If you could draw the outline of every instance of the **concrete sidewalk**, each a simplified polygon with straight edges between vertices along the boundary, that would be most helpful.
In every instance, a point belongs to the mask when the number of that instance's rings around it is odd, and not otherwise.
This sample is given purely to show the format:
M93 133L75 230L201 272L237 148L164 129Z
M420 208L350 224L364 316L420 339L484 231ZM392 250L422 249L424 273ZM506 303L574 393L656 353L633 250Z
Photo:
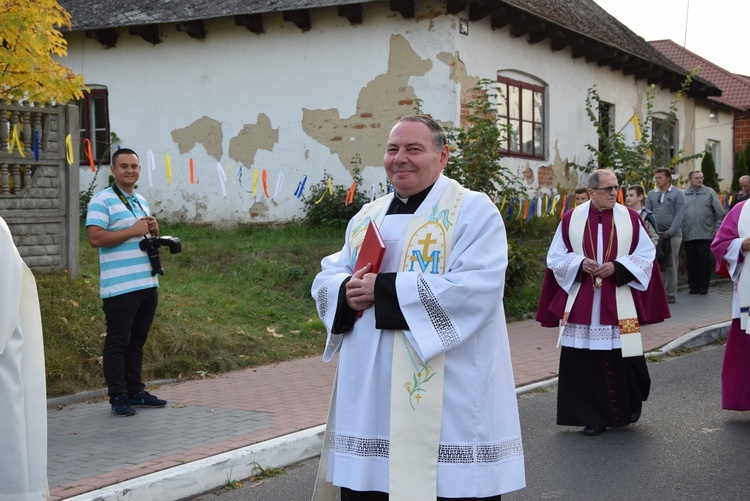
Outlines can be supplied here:
M214 378L166 384L148 390L170 402L164 409L139 409L135 417L120 418L110 413L108 401L102 397L76 402L72 398L50 400L48 415L48 476L52 500L178 500L219 488L231 481L249 477L257 468L282 467L319 454L336 363L324 364L319 356L225 374ZM671 308L672 318L663 323L643 327L644 350L649 352L706 344L726 335L731 317L732 284L726 280L713 285L708 295L690 295L681 290ZM533 320L508 323L516 388L520 392L553 383L557 375L559 352L556 348L556 330L542 328Z

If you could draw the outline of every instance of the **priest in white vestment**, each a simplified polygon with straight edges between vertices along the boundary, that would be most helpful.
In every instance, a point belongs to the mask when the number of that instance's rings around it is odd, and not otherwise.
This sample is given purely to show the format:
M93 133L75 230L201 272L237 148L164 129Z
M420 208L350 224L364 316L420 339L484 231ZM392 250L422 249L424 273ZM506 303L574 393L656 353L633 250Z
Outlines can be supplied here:
M504 225L497 208L485 194L469 191L441 174L450 154L442 127L429 117L415 116L403 118L391 130L384 159L386 174L396 191L365 205L348 224L343 250L324 259L311 291L328 332L324 361L340 353L315 499L334 499L333 485L341 487L341 501L364 499L416 500L471 499L499 499L501 494L525 487L524 457L503 304L504 278L507 265L507 245ZM378 225L387 249L378 273L370 273L371 266L353 270L367 225L372 222Z
M35 281L33 275L21 258L14 244L7 223L0 217L0 467L0 501L21 501L46 499L48 495L47 472L47 440L46 389L41 319Z
M552 241L547 257L547 269L537 312L537 319L543 326L558 328L561 351L558 388L557 425L583 426L585 435L596 436L608 428L617 428L637 422L641 416L642 404L649 396L650 380L642 348L640 325L659 322L670 316L666 297L655 258L655 249L637 212L616 203L619 187L614 172L603 169L592 172L588 179L590 201L565 214Z

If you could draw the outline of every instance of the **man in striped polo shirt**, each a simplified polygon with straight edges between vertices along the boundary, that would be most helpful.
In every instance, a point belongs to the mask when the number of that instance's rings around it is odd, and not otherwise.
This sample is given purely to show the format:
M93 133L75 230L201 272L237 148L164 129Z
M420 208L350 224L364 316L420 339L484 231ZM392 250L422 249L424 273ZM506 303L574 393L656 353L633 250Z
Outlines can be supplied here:
M86 225L87 238L91 246L99 249L100 273L100 296L103 300L107 331L103 352L103 370L108 389L112 412L119 416L130 416L135 414L134 406L149 407L164 407L167 402L148 393L141 379L143 350L158 303L158 281L145 251L140 249L140 243L144 238L159 236L158 222L150 214L147 200L134 191L141 169L138 155L131 149L120 149L113 153L111 171L115 181L113 185L93 196L88 206Z

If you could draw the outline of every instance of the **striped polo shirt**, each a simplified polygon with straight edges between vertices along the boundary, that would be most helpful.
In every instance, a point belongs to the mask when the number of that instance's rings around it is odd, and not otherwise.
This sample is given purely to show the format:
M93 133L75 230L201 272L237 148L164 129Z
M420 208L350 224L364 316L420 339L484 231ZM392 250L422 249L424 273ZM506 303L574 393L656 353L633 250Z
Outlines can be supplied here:
M139 243L144 238L138 235L116 246L99 248L100 276L100 298L107 298L143 289L158 287L158 278L151 274L152 268L146 252L139 249ZM149 207L147 201L134 191L132 196L123 192L133 211L128 210L111 187L94 195L88 206L86 226L98 226L111 231L119 230L131 227L141 218L149 215Z

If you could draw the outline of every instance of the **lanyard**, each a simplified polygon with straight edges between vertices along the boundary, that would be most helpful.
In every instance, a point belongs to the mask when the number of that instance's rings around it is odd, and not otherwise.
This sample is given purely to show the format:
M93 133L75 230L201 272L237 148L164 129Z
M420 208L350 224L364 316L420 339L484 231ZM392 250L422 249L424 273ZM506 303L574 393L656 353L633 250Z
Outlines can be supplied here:
M129 211L133 214L136 219L140 220L140 217L135 213L133 208L125 196L116 184L112 184L112 189ZM144 213L144 215L147 215L138 201L135 199L141 209Z

